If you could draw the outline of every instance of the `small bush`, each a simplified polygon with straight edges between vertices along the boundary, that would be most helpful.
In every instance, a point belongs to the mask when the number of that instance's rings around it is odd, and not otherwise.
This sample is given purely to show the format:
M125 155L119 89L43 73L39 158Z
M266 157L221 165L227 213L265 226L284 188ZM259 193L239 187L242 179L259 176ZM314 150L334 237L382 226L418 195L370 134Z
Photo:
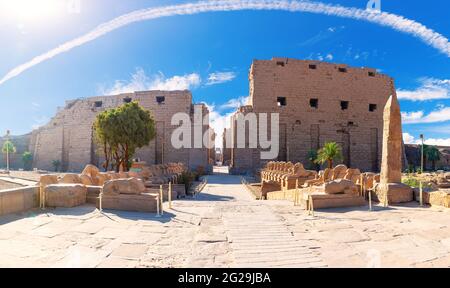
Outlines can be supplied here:
M419 179L411 177L409 177L407 178L402 180L402 183L407 185L413 188L418 188L420 187L420 183ZM426 183L424 181L422 187L425 188L430 188L432 187L430 183Z
M186 171L182 173L180 179L180 184L184 184L185 186L186 192L188 193L193 183L196 179L196 173L190 172L191 171Z

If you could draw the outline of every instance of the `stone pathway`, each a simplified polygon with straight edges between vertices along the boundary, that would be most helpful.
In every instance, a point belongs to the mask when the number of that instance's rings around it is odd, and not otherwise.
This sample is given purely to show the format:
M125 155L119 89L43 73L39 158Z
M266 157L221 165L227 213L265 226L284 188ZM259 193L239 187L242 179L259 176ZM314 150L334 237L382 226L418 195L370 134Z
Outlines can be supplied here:
M240 177L219 174L208 177L208 184L196 198L173 201L173 210L166 209L163 217L158 218L154 214L112 211L100 212L91 206L30 212L18 215L0 216L0 267L368 267L450 267L450 209L422 208L412 204L386 209L375 207L375 212L368 212L366 207L318 211L313 219L304 210L286 201L255 201L240 183Z
M37 182L29 180L18 178L6 176L0 176L0 181L3 181L11 183L22 186L34 186L38 183Z
M308 246L308 241L298 241L293 234L279 216L273 213L270 208L262 201L255 201L240 183L240 177L234 176L215 175L209 177L208 184L203 192L198 197L198 201L206 201L212 205L212 213L204 216L200 226L199 233L196 238L196 249L194 253L198 256L191 258L188 266L201 267L312 267L325 266L317 252Z

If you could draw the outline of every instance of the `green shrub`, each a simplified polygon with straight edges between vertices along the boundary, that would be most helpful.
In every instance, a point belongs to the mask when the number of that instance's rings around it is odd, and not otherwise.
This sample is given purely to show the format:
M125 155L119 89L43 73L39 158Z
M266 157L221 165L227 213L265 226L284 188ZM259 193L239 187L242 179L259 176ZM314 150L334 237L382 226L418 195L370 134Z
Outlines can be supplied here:
M196 179L197 174L189 171L186 171L182 173L180 179L180 184L184 184L185 186L186 192L188 193L193 183Z

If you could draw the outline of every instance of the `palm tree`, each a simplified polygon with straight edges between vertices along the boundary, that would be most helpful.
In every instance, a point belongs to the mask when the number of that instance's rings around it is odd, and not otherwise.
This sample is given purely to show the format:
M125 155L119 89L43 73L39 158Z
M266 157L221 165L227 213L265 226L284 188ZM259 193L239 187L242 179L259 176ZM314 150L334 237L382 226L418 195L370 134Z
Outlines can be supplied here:
M6 158L10 157L10 155L16 153L16 148L13 143L9 140L6 140L3 144L2 149L2 153L8 155ZM8 168L9 166L8 158L6 161L8 162L7 165Z
M27 170L31 170L32 166L33 158L33 156L31 152L30 152L27 151L22 154L22 161L24 165L24 169Z
M318 167L317 163L316 162L318 155L318 154L317 150L311 149L313 150L308 151L308 160L310 161L310 165L309 165L311 169L317 169Z
M9 140L8 140L4 142L2 149L2 153L4 154L9 153L11 154L16 153L16 148L13 143Z
M333 161L342 159L342 149L340 145L335 142L327 142L318 152L317 158L315 162L319 164L323 164L327 162L328 164L328 168L332 169L333 167Z
M432 162L432 168L434 172L436 169L436 161L439 161L440 159L440 152L437 148L436 146L428 146L424 153L425 154L426 154L427 159ZM424 147L425 149L425 146Z

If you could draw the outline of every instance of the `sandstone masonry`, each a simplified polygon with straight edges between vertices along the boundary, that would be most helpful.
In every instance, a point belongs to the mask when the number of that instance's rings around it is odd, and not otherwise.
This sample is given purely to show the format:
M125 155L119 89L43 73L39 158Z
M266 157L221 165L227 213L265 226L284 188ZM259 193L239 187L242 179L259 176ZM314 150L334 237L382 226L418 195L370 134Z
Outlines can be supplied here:
M96 116L100 112L110 108L116 107L131 101L137 101L146 109L150 110L156 122L156 136L147 147L140 149L134 157L151 164L161 164L173 162L181 162L194 169L201 166L207 170L209 160L210 150L206 148L188 149L189 148L175 149L171 143L171 134L178 126L171 126L172 116L177 113L185 113L193 117L195 107L201 108L205 117L210 113L204 104L192 104L192 96L190 91L184 91L147 91L130 93L111 96L103 96L67 101L65 107L60 109L48 124L32 132L30 143L30 150L34 156L33 167L49 170L53 169L52 160L61 160L63 171L80 171L88 164L101 165L103 160L94 142L92 126ZM209 125L201 124L203 133L208 130Z
M364 171L379 171L382 151L383 107L390 96L396 93L393 79L370 68L355 68L340 64L282 58L274 58L270 60L254 60L249 72L250 88L250 96L248 106L241 107L238 111L244 114L251 113L279 113L280 121L280 146L278 159L273 160L284 161L301 162L308 166L308 151L321 148L325 142L332 141L338 142L343 148L344 163L349 167L358 168ZM231 167L233 172L239 173L264 166L268 160L260 160L261 149L236 149L236 113L231 120L233 147L231 155Z

